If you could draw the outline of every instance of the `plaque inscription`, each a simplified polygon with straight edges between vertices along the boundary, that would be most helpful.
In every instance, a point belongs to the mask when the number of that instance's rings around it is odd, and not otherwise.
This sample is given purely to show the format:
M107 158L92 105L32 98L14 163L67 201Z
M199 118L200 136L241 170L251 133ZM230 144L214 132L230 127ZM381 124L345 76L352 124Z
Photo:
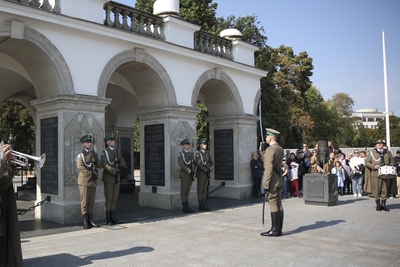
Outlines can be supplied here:
M51 118L41 119L41 154L46 153L46 161L44 165L41 169L41 192L47 194L58 195L58 117L53 117Z
M225 129L223 130L214 130L214 141L215 163L215 180L234 180L234 156L233 133L233 129Z
M154 125L147 125L144 127L145 137L145 185L158 186L165 186L165 157L164 150L165 152L164 128L164 124L158 124Z

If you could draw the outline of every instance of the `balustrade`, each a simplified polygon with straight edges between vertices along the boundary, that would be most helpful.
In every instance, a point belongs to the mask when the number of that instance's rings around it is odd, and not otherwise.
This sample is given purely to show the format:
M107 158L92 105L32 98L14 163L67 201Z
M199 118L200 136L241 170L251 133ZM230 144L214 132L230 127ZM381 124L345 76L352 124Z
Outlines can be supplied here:
M212 34L204 31L197 31L194 36L195 40L195 50L212 55L213 55L231 60L233 60L232 45L232 41Z
M165 40L164 29L164 23L162 17L138 10L134 8L110 1L104 4L105 16L104 25L114 28L128 31L151 37L158 39Z
M19 3L22 4L27 5L38 8L55 13L60 14L61 10L60 5L60 0L54 0L54 5L51 5L49 1L50 0L6 0L6 1Z

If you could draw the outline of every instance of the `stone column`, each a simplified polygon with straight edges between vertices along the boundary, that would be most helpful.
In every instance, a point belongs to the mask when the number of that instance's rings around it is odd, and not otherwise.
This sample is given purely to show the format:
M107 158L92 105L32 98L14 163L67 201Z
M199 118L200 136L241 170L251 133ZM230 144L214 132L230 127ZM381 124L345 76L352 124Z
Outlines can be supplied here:
M140 182L139 205L168 209L175 209L181 207L179 169L177 161L178 159L178 154L182 149L180 142L185 138L195 141L196 131L196 116L200 110L189 107L162 107L152 109L140 110L138 114L140 121L140 141L141 145L140 162ZM193 183L190 198L191 205L197 204L196 187L196 183ZM190 148L196 150L196 144Z
M211 174L212 177L210 182L209 191L212 191L221 185L221 183L225 183L225 186L222 186L210 195L210 197L215 197L237 199L249 198L251 196L252 180L250 165L251 157L253 152L257 151L257 125L258 117L251 115L232 115L234 116L209 118L210 128L210 149L214 164L214 170ZM233 144L233 151L229 150ZM232 136L232 142L228 141ZM220 145L224 142L228 143Z
M94 138L93 145L99 156L104 147L104 118L105 108L112 100L91 96L59 94L34 100L30 102L36 110L36 155L46 153L46 163L42 169L36 169L37 179L37 201L41 201L47 196L51 196L51 202L46 202L35 210L35 217L41 219L62 224L76 223L81 221L80 196L77 181L78 171L76 165L76 158L82 149L80 138L86 134L91 134ZM104 193L102 181L102 169L99 173L94 214L95 218L104 217Z

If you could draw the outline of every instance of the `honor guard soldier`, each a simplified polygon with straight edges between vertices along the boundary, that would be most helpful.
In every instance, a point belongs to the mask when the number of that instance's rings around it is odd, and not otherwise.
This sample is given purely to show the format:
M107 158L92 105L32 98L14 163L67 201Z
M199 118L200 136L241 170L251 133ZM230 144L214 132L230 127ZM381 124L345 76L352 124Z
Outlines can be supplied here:
M103 176L105 199L106 223L108 225L119 224L120 222L115 218L115 214L116 204L120 189L120 167L127 167L126 163L122 157L119 150L116 146L115 136L110 135L105 137L106 148L103 151L101 155L101 162L104 169Z
M181 199L183 207L183 212L188 214L195 211L189 207L189 196L191 188L195 175L195 164L192 152L189 152L190 143L189 139L185 139L180 142L183 149L178 155L178 163L180 170L179 176L181 181Z
M197 181L197 194L199 205L199 211L210 211L211 209L206 206L204 202L206 199L207 189L209 182L210 177L211 179L211 174L213 163L210 154L209 150L207 150L207 143L205 139L198 141L199 148L201 148L197 151L196 156L197 169L196 173Z
M371 150L368 154L366 158L365 164L366 168L365 173L366 180L365 181L365 192L370 193L375 198L376 204L376 211L390 211L386 206L386 201L388 197L388 191L389 179L383 179L379 177L379 170L381 166L395 166L394 158L390 151L383 149L385 142L384 140L377 140L375 143L375 149Z
M93 227L99 227L101 226L93 222L93 212L95 200L96 188L97 184L98 172L97 168L103 168L97 154L92 148L92 135L84 135L80 140L83 147L82 152L78 154L76 162L79 171L78 178L78 182L80 194L81 207L81 211L83 218L83 229L89 229Z
M283 216L282 196L283 184L283 180L281 176L281 168L282 160L284 156L284 151L282 147L277 143L277 138L280 133L275 130L270 128L266 128L266 135L265 139L269 146L266 150L260 152L263 157L264 161L264 166L265 170L264 175L263 186L267 194L268 202L270 207L271 217L271 223L272 227L269 231L261 233L262 236L282 236Z

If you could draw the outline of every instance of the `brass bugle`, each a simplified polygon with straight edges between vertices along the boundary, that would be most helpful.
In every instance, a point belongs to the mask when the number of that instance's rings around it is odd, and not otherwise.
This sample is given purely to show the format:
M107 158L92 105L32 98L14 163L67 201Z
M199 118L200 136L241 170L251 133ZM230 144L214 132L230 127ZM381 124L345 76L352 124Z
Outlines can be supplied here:
M28 160L30 159L34 161L38 164L39 168L42 168L44 165L46 159L46 155L44 154L43 154L40 156L34 156L23 153L17 151L11 150L11 156L12 154L15 158L15 160L10 161L13 163L24 167L28 165ZM3 155L4 143L5 142L1 141L0 146L0 157L1 159Z

